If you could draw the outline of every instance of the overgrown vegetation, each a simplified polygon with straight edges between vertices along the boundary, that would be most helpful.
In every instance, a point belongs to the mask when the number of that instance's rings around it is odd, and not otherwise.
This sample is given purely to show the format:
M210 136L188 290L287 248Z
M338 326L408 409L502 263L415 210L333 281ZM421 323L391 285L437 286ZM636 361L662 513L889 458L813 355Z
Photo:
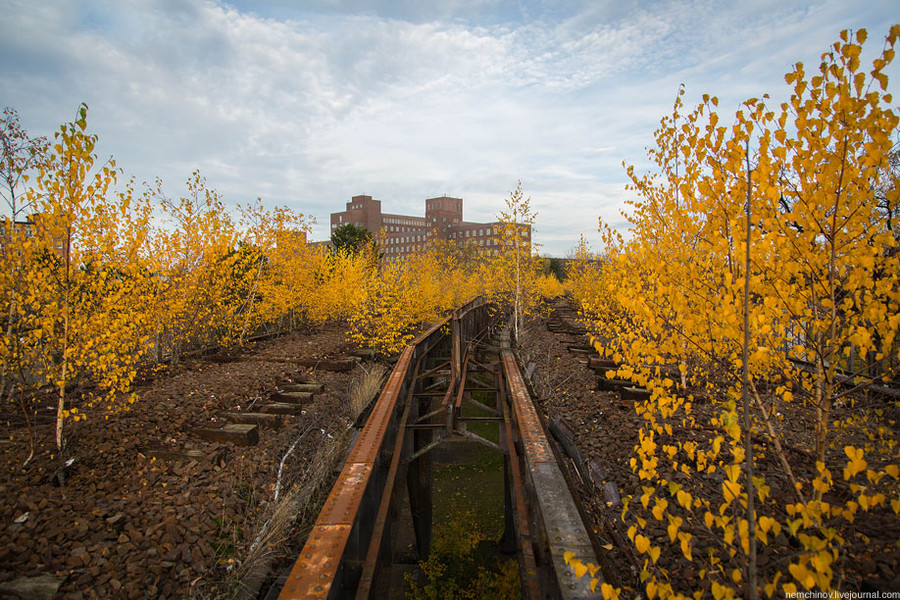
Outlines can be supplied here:
M62 466L66 456L65 424L81 419L95 406L110 415L133 402L131 387L140 370L161 363L177 364L185 354L208 348L241 346L253 335L336 321L349 322L351 339L387 354L398 352L421 327L481 293L514 301L520 312L534 309L540 288L553 295L560 287L553 276L539 276L529 245L518 237L492 258L441 241L403 263L382 264L378 249L366 232L342 231L335 252L307 243L310 219L283 207L265 208L261 200L239 207L240 218L233 219L219 194L195 170L179 198L167 196L160 181L140 191L133 181L119 187L115 160L98 160L98 138L87 129L87 106L81 105L73 122L61 126L51 141L31 138L20 126L16 112L7 108L0 123L0 181L9 210L0 223L0 398L18 403L31 424L32 399L53 394L57 407L56 430L57 459ZM518 266L517 284L501 269L512 261ZM522 200L520 188L510 196Z
M499 560L494 543L490 542L482 532L475 514L457 510L451 517L436 523L431 551L428 559L420 563L427 581L420 585L407 573L406 579L410 587L409 600L453 600L460 599L483 600L513 600L521 597L518 564L515 559Z
M900 254L898 250L896 139L898 120L886 75L900 31L895 24L868 73L861 69L860 57L867 33L843 31L810 78L801 62L786 76L791 98L779 106L770 106L768 96L746 100L730 122L717 111L718 99L709 96L685 115L680 92L672 116L662 119L650 157L658 171L642 176L628 169L637 197L628 216L634 226L628 242L604 229L603 257L569 276L598 350L622 363L610 376L628 379L652 390L652 398L636 407L644 422L631 464L643 487L623 511L634 547L643 560L641 578L647 598L779 596L805 590L858 589L853 553L897 553L897 543L876 549L856 524L863 520L896 525L900 507L896 394L878 395L877 386L896 378L900 359ZM659 556L676 554L697 567L702 589L676 589ZM606 598L619 593L604 584Z

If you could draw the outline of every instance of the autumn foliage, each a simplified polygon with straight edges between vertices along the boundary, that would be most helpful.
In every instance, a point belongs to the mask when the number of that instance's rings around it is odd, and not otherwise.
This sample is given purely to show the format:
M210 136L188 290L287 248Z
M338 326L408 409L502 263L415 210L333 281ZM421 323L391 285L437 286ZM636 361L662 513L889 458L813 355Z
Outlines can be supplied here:
M605 246L598 267L574 274L571 285L599 350L622 364L607 376L628 379L652 390L652 399L635 407L644 420L631 466L643 489L625 508L628 534L644 564L640 579L648 598L781 596L798 591L843 589L853 572L852 556L898 551L896 546L875 549L854 523L866 515L896 523L900 508L896 394L878 395L885 380L896 379L900 362L900 255L898 251L897 172L890 167L899 122L886 75L900 31L895 24L869 71L859 61L867 33L844 31L811 74L800 62L786 77L790 99L774 106L769 97L747 99L732 118L719 113L717 98L706 96L693 110L684 110L680 92L671 116L662 119L650 157L656 171L645 176L628 167L635 199L627 216L634 225L627 241L604 228ZM659 564L661 554L680 556L696 565L702 589L674 589L670 571ZM765 547L766 564L757 562Z
M108 417L133 401L131 387L140 370L179 362L186 354L206 349L239 346L256 334L290 330L302 324L346 323L352 340L389 355L402 349L421 328L480 293L511 300L509 279L500 270L504 265L518 263L523 311L534 309L531 247L509 243L512 259L502 252L490 259L451 243L438 241L402 263L384 263L375 244L331 250L308 243L310 219L283 207L266 208L260 199L233 212L197 170L189 176L183 193L169 198L159 180L152 185L119 184L120 173L113 160L99 161L96 136L87 131L87 106L81 105L73 122L61 126L52 140L29 138L12 109L3 112L2 192L9 208L1 223L0 314L2 318L0 392L5 401L16 401L27 418L37 401L52 397L57 406L56 439L60 461L66 454L65 424L82 419L94 407Z

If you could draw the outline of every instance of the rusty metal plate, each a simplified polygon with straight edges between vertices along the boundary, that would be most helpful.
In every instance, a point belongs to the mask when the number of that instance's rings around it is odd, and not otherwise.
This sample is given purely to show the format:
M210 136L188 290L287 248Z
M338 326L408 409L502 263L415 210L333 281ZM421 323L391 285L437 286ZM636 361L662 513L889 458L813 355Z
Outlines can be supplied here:
M534 407L518 366L512 353L505 350L502 355L505 376L510 389L512 404L516 412L516 419L539 513L541 517L541 528L546 536L550 554L550 561L556 574L558 585L559 597L565 600L598 599L602 597L598 586L591 593L588 576L579 580L564 561L565 552L573 552L578 559L585 563L599 564L585 526L547 438L538 414Z
M365 425L348 457L348 462L373 464L381 449L385 435L391 423L391 419L395 410L400 392L411 365L413 353L409 346L403 353L394 368Z
M315 523L322 525L344 524L351 525L354 521L366 486L372 471L372 465L363 463L345 463L343 468L324 505Z
M541 509L542 518L549 545L554 549L572 550L577 547L591 547L591 541L566 481L558 465L542 463L531 469L531 476L534 488L534 492ZM596 564L596 557L591 560Z
M304 548L291 571L286 582L279 595L279 600L325 600L334 582L344 549L348 540L352 526L348 525L315 525L312 530Z
M551 549L551 560L557 577L558 591L558 597L562 600L603 600L601 583L605 582L601 571L596 572L596 576L599 580L592 593L590 586L591 576L584 576L579 579L575 574L573 569L566 564L564 557L564 551L570 551L574 553L576 559L585 564L590 563L598 565L592 546L571 546Z

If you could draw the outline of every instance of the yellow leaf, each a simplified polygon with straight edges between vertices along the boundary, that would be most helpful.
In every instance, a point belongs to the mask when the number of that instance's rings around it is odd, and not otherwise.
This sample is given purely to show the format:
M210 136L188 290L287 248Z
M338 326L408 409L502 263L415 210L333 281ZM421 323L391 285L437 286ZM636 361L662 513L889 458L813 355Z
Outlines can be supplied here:
M688 561L692 561L692 550L690 542L692 537L689 533L683 532L679 532L678 537L681 543L681 549L683 554Z
M650 547L650 540L646 537L638 533L634 540L635 546L638 552L642 554L646 553Z
M791 564L789 567L789 571L796 580L800 583L808 590L812 588L815 584L815 578L808 568L803 565L795 564Z
M724 481L722 484L723 495L726 503L730 503L734 500L740 495L742 487L741 484L729 481Z
M601 592L603 596L604 600L619 600L620 596L620 592L607 583L601 583Z
M662 521L668 502L663 499L656 499L654 507L652 511L653 516L658 520Z
M844 479L847 480L849 479L866 468L867 464L863 457L863 450L848 445L844 447L845 452L849 459L848 463L844 470Z
M674 518L670 516L669 520L669 524L667 528L667 532L671 541L674 542L676 538L679 529L682 522L682 518Z
M587 566L579 561L574 562L574 572L579 580L588 570Z
M711 586L713 597L717 600L719 600L725 597L728 590L728 588L714 580L711 582Z

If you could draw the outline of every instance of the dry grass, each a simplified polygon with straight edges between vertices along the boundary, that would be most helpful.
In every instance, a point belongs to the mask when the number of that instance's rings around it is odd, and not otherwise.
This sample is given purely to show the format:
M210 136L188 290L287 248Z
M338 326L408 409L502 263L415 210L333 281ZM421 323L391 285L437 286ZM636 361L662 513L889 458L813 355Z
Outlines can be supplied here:
M230 598L245 600L257 597L275 559L286 552L284 546L291 528L309 529L315 519L333 478L334 467L342 460L349 437L345 433L332 439L324 438L318 442L319 449L310 460L285 478L284 490L277 502L272 502L257 522L255 539L238 564L223 583L223 593L217 594L216 598ZM313 430L309 436L319 435L319 430Z
M348 400L351 416L355 421L369 404L378 394L384 381L387 369L384 365L378 364L374 364L366 368L359 364L359 370L357 376L350 384L350 392Z
M285 544L293 527L297 527L301 530L309 530L313 523L333 481L335 469L343 458L349 442L351 428L331 438L320 435L319 430L313 427L307 437L283 463L284 471L279 487L281 491L277 501L272 500L259 516L245 526L243 538L248 545L235 565L221 581L205 594L196 594L197 597L218 600L232 599L245 600L256 598L276 559L290 553ZM387 369L384 365L375 364L367 366L360 365L351 384L347 402L352 418L356 419L378 394L385 379Z

